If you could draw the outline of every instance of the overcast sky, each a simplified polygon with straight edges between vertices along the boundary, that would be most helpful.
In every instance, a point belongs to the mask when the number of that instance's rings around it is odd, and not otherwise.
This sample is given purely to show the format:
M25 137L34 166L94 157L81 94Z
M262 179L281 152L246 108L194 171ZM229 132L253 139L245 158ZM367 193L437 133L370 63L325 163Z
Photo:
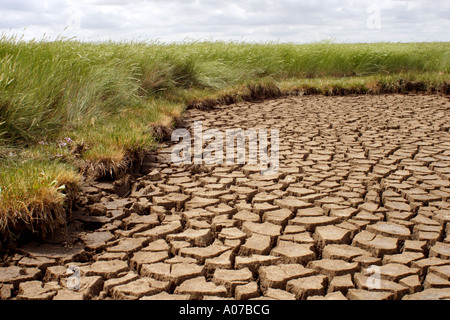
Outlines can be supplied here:
M52 39L60 35L86 41L111 40L133 40L137 41L156 40L167 42L190 40L228 40L247 41L312 42L331 39L336 42L373 42L450 41L450 0L411 0L407 1L391 0L368 1L334 0L315 1L309 0L133 0L0 0L0 32L8 34L20 34L27 38L41 38L44 34Z

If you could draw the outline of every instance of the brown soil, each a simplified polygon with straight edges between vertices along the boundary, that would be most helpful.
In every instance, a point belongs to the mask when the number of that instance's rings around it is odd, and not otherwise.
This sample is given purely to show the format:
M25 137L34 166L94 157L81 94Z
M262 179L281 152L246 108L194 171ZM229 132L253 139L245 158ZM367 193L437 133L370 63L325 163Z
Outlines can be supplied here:
M291 97L257 103L244 102L228 106L218 106L208 111L193 109L187 111L185 122L188 128L195 121L203 121L203 130L216 128L222 131L235 128L280 129L280 171L276 175L260 176L260 168L249 165L173 165L170 156L174 143L163 144L158 152L147 155L139 174L128 175L119 181L85 184L79 210L74 211L67 229L45 242L22 245L8 255L0 267L0 299L282 299L441 299L450 297L450 142L449 125L450 103L447 96L401 95L332 97L318 96Z

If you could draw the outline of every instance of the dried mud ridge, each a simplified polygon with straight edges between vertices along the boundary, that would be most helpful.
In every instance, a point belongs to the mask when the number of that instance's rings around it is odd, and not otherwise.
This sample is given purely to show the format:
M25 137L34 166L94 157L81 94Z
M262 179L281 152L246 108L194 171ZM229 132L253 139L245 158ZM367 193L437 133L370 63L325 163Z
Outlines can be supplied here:
M241 103L208 111L188 110L188 121L203 121L203 129L263 128L280 130L280 171L277 175L261 176L259 166L173 166L170 161L171 145L165 145L157 154L148 156L143 175L113 183L98 183L84 188L86 210L75 212L66 232L45 243L23 245L0 266L0 298L5 299L280 299L450 299L450 135L449 131L450 101L446 96L387 95L335 97L314 96L286 98L258 103Z

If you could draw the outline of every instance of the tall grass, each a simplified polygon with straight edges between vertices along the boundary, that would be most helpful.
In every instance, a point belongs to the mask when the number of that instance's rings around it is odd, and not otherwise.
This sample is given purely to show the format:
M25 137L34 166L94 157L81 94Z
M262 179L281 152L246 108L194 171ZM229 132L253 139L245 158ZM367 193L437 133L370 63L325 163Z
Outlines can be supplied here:
M72 167L64 163L49 161L26 160L18 162L14 161L0 161L0 244L4 241L12 240L19 237L22 233L27 234L31 232L44 236L52 232L66 223L66 211L68 202L72 201L73 191L77 189L77 184L79 180L79 175Z
M87 167L96 170L108 171L108 163L113 167L126 163L128 153L149 149L157 143L153 127L170 127L186 106L195 101L208 100L214 102L232 101L236 97L252 96L252 84L261 83L279 87L286 91L304 90L312 92L331 94L347 91L361 93L382 91L393 92L416 88L448 91L450 60L450 43L412 43L340 44L324 42L301 45L285 43L267 43L251 44L238 42L136 43L115 42L84 43L73 40L61 40L50 42L43 40L26 42L12 36L2 36L0 43L0 234L20 221L30 226L35 219L50 220L45 208L62 206L62 194L57 188L77 183L77 168ZM75 145L61 147L57 140L69 138L83 150L75 154L72 149Z
M13 143L19 140L29 140L44 139L62 130L80 125L101 116L114 113L126 104L131 104L139 102L135 97L138 87L137 81L132 77L137 68L131 59L122 59L112 56L110 52L95 47L74 42L17 42L2 40L0 44L0 87L1 105L0 116L3 120L2 131L2 139Z
M68 128L73 128L117 113L122 109L142 105L146 99L158 96L169 96L179 89L200 88L222 89L245 81L266 77L277 79L298 78L365 76L376 74L388 75L401 73L448 72L450 64L450 43L374 44L347 44L319 43L304 45L265 43L261 44L210 42L172 44L152 43L148 44L134 43L85 43L61 40L54 42L37 41L25 42L12 38L3 37L0 41L0 141L12 143L45 138Z

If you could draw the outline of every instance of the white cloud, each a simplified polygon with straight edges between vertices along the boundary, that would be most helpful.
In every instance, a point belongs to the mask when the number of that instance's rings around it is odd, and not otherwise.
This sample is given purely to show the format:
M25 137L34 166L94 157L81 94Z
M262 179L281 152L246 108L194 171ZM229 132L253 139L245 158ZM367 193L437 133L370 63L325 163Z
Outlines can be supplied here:
M75 36L81 40L145 40L178 41L187 38L194 39L309 42L330 39L340 42L411 41L450 41L448 29L450 13L450 2L443 0L427 1L423 0L409 1L381 0L377 1L327 0L323 1L303 0L232 0L225 1L209 0L71 0L64 1L48 0L38 2L30 0L0 0L0 32L8 32L25 34L26 38L41 37L44 33L51 37L62 35L69 37ZM370 29L367 23L370 14L367 9L374 5L379 8L380 18L380 28Z

